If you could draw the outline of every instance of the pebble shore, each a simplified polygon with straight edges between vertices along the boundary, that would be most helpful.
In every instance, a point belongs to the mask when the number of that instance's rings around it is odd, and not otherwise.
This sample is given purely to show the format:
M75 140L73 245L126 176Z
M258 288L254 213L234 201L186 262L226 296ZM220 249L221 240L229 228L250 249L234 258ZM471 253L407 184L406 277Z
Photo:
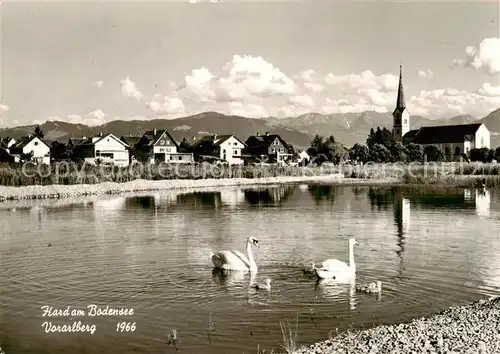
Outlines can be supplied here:
M397 325L383 325L367 330L355 332L345 332L334 338L301 348L292 354L355 354L360 353L378 354L432 353L437 354L500 354L500 296L487 300L481 300L465 306L453 307L432 316Z

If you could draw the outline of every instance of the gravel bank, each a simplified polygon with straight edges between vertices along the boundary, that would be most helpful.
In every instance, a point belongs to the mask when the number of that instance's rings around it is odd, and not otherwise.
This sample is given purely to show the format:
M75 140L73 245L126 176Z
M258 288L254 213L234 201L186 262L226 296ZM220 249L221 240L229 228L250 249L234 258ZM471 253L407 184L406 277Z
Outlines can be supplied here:
M343 174L330 174L332 175L314 176L284 177L256 178L252 179L239 178L225 179L172 180L157 180L153 181L140 179L124 183L108 182L96 184L58 185L11 187L0 186L0 201L13 200L39 199L60 198L109 194L120 194L125 193L183 189L194 189L212 187L242 186L280 184L289 183L304 183L311 182L345 184L388 184L397 183L398 179L392 179L388 178L381 180L344 178Z
M481 300L466 306L453 307L432 316L397 325L383 325L367 330L356 332L346 332L334 338L298 350L293 354L345 354L349 353L392 354L417 353L458 354L471 353L486 354L500 354L500 296L489 300Z

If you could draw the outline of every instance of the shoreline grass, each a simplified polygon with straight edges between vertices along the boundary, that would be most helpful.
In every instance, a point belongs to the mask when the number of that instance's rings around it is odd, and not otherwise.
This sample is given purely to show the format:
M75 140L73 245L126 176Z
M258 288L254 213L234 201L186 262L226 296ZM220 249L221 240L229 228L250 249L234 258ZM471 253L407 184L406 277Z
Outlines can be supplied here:
M500 188L500 164L474 163L382 164L313 166L307 167L266 165L262 166L216 166L208 164L178 165L173 164L157 165L134 164L128 167L100 166L85 164L57 163L49 166L29 164L19 165L0 165L0 200L56 198L104 194L117 194L126 192L149 191L168 189L213 187L227 186L294 183L306 182L333 183L340 185L374 185L387 184L415 186L430 185L455 188L482 187L483 177L487 188Z

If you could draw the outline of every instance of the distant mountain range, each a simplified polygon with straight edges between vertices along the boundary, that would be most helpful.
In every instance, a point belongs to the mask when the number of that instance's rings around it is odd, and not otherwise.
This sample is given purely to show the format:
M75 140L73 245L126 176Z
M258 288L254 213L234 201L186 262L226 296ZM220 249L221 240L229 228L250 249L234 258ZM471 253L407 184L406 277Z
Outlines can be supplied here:
M142 135L145 131L155 129L168 129L176 140L180 141L184 138L190 139L209 134L233 134L244 142L249 136L258 133L278 134L298 148L308 147L312 137L317 133L323 136L333 134L338 141L348 146L358 143L364 143L371 128L381 127L392 128L392 118L391 113L381 113L370 111L359 113L335 114L325 115L314 113L305 114L297 117L280 119L271 117L259 119L226 115L215 112L206 112L192 116L175 119L160 119L125 121L121 120L113 121L101 126L91 127L84 125L58 121L48 121L41 125L46 139L57 140L65 142L70 138L76 138L101 133L112 133L119 137L123 135ZM452 118L433 120L418 116L411 116L411 129L427 126L459 124L467 124L477 122L483 122L492 133L491 140L491 147L500 146L500 107L480 120L468 115L458 116ZM35 125L28 125L11 128L0 129L0 136L17 138L34 132Z

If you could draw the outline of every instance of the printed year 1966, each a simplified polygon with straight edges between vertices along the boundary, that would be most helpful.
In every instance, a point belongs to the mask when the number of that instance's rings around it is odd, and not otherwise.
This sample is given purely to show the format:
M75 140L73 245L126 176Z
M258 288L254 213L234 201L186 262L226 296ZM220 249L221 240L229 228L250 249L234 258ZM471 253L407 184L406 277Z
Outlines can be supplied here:
M134 332L136 329L136 324L134 321L133 323L129 322L118 322L116 326L116 331L119 332Z

